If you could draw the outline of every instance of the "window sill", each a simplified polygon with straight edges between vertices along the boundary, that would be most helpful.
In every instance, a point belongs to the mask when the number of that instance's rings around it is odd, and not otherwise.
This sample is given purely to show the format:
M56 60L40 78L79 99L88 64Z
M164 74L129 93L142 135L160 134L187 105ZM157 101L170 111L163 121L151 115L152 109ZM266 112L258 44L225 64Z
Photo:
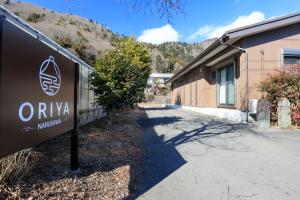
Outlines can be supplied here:
M221 108L225 108L232 109L236 109L235 105L219 105L216 107Z

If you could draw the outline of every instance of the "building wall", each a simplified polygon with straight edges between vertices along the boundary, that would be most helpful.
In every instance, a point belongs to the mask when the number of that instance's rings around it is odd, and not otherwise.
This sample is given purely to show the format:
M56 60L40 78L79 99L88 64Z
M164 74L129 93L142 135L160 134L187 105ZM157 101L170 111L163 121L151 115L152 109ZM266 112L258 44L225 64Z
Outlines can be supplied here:
M244 47L248 49L249 63L249 98L257 99L261 98L261 93L257 89L259 82L263 80L266 76L266 74L271 72L275 69L281 67L282 57L282 49L300 49L300 24L296 24L287 27L255 35L255 36L244 39L243 43ZM242 71L245 75L245 55L241 60ZM242 76L240 81L245 82L245 76Z
M211 84L211 69L208 67L198 67L183 76L179 79L173 82L172 103L186 105L190 106L207 107L213 107L216 103L216 90L215 92L216 87L215 83Z
M204 107L218 107L218 98L217 94L218 86L211 76L213 71L234 61L236 66L235 89L235 108L244 110L246 107L246 58L245 54L237 54L211 67L205 66L199 66L190 72L180 78L180 80L173 81L172 103L175 103L176 97L180 96L183 100L182 105ZM271 72L275 69L281 67L281 60L282 58L281 53L282 49L300 49L300 24L296 24L280 29L267 32L246 38L239 42L239 45L248 50L249 85L249 99L261 99L261 94L258 90L258 86L261 80L265 78L266 74ZM184 84L184 92L178 88L180 84ZM196 82L197 84L197 93L196 90Z
M172 103L176 104L175 103L189 106L206 107L217 107L217 89L216 80L212 80L212 72L225 65L233 61L232 57L229 59L212 67L204 66L205 67L200 66L195 68L195 69L183 76L179 79L173 82ZM184 84L184 87L179 85ZM178 101L179 98L183 101Z
M211 82L211 68L209 67L202 67L201 73L200 86L200 107L211 107L216 103L215 100L215 92L216 86L215 84Z

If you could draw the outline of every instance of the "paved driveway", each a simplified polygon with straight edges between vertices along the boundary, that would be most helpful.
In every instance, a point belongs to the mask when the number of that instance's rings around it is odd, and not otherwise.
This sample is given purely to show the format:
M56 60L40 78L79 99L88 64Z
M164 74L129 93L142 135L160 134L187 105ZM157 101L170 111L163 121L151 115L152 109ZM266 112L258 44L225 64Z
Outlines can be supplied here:
M146 115L140 119L140 123L145 129L144 139L145 147L145 174L143 178L143 193L138 199L164 199L231 200L239 199L244 200L296 200L300 199L300 131L282 133L278 131L265 133L258 133L246 125L231 123L202 115L194 112L178 109L146 108Z

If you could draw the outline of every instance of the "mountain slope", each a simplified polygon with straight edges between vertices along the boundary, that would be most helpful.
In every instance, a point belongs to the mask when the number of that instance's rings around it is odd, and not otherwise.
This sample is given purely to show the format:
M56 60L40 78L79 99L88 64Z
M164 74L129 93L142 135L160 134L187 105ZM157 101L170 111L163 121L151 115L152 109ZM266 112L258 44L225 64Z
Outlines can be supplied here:
M18 2L19 3L4 4L5 0L0 0L0 3L13 12L18 16L31 25L59 43L62 46L74 53L89 64L94 65L97 56L101 55L105 50L112 49L116 43L125 37L113 32L104 25L90 19L86 19L79 16L60 13L28 3ZM190 44L178 42L168 42L160 45L146 44L152 50L152 72L176 72L189 62L214 41L214 40L208 40L195 44Z
M214 39L209 39L211 40L206 40L200 43L189 44L181 42L168 42L158 45L150 45L148 44L152 50L152 62L153 70L159 72L161 72L170 73L179 71L180 69L190 62L206 48L213 42L216 40Z

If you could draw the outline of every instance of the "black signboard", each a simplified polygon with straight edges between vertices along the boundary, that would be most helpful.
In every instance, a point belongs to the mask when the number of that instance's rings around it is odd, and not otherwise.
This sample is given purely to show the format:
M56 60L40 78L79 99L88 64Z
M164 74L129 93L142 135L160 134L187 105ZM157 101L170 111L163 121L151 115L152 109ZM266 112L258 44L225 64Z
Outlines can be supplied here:
M53 137L74 129L75 123L75 113L76 71L77 64L65 56L59 53L55 50L10 22L3 20L1 34L1 55L0 88L0 158L25 148L33 146Z

